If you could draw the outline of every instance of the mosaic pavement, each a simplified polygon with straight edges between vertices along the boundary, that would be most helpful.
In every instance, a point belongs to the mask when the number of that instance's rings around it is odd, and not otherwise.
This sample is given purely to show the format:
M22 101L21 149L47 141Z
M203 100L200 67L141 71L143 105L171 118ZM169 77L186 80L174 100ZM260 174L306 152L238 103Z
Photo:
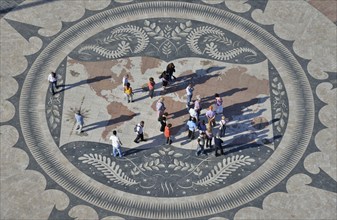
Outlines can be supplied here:
M7 1L1 1L1 116L0 120L1 154L1 219L249 219L337 219L336 88L337 58L336 1L301 1L250 0L234 1L212 0L174 1L109 0L87 1ZM206 107L214 104L214 94L218 93L223 99L223 113L229 120L223 147L225 154L215 158L213 149L207 149L208 155L195 157L197 142L187 140L186 125L188 118L185 89L190 82L195 87L193 99L200 98L202 106L201 120L205 120ZM169 114L168 121L173 124L173 144L166 145L156 117L155 104L162 96ZM176 79L163 92L159 76L169 62L176 64ZM113 158L109 138L113 129L117 131L123 143L124 158ZM122 79L127 73L130 77L130 81L135 93L133 103L127 103L122 90ZM134 143L134 125L144 120L146 142ZM51 94L47 78L51 71L56 71L60 87L55 95ZM75 132L74 113L80 109L84 116L84 127L81 135ZM155 98L149 99L146 86L149 76L156 80ZM218 123L213 130L214 135L219 129Z

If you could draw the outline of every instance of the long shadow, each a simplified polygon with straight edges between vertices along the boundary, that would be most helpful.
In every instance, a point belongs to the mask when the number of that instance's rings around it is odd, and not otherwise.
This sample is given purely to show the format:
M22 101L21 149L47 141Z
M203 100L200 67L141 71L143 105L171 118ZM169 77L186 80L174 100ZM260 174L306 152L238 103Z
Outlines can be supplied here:
M101 127L105 127L108 126L122 122L124 122L130 120L134 117L140 114L141 113L135 113L137 114L127 115L122 115L119 117L115 119L106 120L97 122L87 125L83 126L83 132L87 132Z
M150 149L150 147L145 148L137 147L138 148L130 149L129 149L125 151L124 152L122 148L122 151L125 157L126 156L130 155L141 152L142 151Z
M206 69L199 69L197 70L193 73L186 75L177 77L173 82L176 82L168 86L166 93L173 93L182 90L186 89L187 85L190 83L194 84L192 85L202 84L206 82L206 81L214 77L218 77L219 75L220 74L210 75L209 74L209 73L220 70L225 68L226 67L222 67L214 66L216 67L211 67L205 70Z
M58 93L63 92L66 90L68 90L75 87L85 84L89 84L103 80L111 78L111 76L96 76L98 77L89 78L91 79L82 80L78 82L71 84L62 84L58 86L63 88L61 89L63 90L57 91Z

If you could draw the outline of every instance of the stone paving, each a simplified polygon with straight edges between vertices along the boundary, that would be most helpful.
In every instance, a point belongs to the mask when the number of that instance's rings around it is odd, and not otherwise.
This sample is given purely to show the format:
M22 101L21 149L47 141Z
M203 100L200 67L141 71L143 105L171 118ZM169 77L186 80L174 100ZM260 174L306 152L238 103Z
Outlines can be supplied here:
M261 0L226 1L221 0L165 1L114 0L80 1L7 1L1 1L1 115L0 119L1 157L1 219L250 219L337 219L336 88L337 61L336 1L297 0L291 1ZM223 110L216 115L216 124L211 132L215 135L219 130L219 122L223 114L228 120L225 137L222 136L224 155L215 156L214 148L206 148L207 155L196 156L197 140L188 140L186 124L190 116L186 106L186 87L191 83L194 88L192 100L200 99L202 108L200 119L207 121L205 113L210 105L216 108L214 94L218 93L223 101ZM163 98L168 114L168 123L172 124L172 144L166 146L155 107L159 98ZM115 129L123 144L124 158L113 158L109 137ZM175 78L164 91L159 77L170 61L176 65ZM134 102L127 102L123 93L122 78L127 75L134 92ZM146 142L135 143L134 126L143 120ZM59 87L56 94L52 94L47 78L51 71L56 71ZM83 131L77 134L74 115L79 109L84 117ZM149 98L146 84L150 76L156 81L154 98Z

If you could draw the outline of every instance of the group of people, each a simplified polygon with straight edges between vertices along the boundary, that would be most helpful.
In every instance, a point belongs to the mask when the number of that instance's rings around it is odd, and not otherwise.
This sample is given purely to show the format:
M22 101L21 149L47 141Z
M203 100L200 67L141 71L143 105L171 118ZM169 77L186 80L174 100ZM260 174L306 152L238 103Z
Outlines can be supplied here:
M186 106L190 117L186 124L188 132L187 138L194 141L196 132L200 131L197 140L197 146L196 155L207 155L205 147L210 149L213 148L212 144L212 140L214 140L215 150L215 157L223 153L221 136L224 138L227 120L224 115L219 122L219 129L215 136L213 134L213 129L216 125L215 119L217 114L222 115L223 111L222 103L222 99L219 94L215 94L215 101L208 108L205 114L207 121L203 120L200 120L201 106L201 100L198 96L191 107L194 89L193 85L189 83L185 90L186 92ZM172 144L172 137L171 130L173 125L168 122L168 113L165 106L163 97L160 97L156 104L157 117L160 124L160 132L164 134L166 144ZM159 77L162 82L164 92L169 83L176 79L174 75L175 70L175 66L173 63L169 63L166 69ZM118 154L120 158L124 155L121 150L122 143L117 135L117 131L115 129L110 137L112 145L112 154L115 158ZM123 88L126 99L128 103L133 102L133 97L134 93L129 81L129 75L125 75L122 80ZM134 131L137 135L133 142L138 143L141 141L147 141L144 137L144 121L142 121L134 127ZM75 114L76 126L76 130L78 134L82 132L84 121L79 109ZM56 73L52 72L48 77L53 95L57 92L54 90L58 88ZM154 78L150 77L147 84L149 93L149 98L154 98L155 83Z

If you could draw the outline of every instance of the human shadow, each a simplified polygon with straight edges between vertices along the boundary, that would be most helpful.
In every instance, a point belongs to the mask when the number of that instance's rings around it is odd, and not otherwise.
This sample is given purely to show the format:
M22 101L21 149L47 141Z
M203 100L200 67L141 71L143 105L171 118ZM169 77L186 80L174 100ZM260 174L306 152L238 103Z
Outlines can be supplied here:
M150 147L144 148L142 145L141 147L133 148L134 149L129 149L125 151L123 151L123 155L126 156L138 153L143 151L146 150L150 149Z
M220 70L225 68L226 67L222 67L214 66L216 67L211 67L207 69L199 69L195 71L196 72L190 74L177 77L173 82L173 84L168 83L170 84L169 85L166 90L165 93L173 93L182 90L186 89L187 85L191 83L191 84L195 85L204 83L208 80L214 77L218 77L220 75L218 74L210 75L209 73Z
M57 91L58 93L63 92L72 88L85 84L89 84L100 81L111 78L111 76L99 76L91 78L84 80L82 80L78 82L71 84L65 84L57 85L62 88L61 90Z
M106 120L101 121L97 122L87 125L83 126L83 132L87 132L101 127L105 127L122 122L128 121L132 119L134 117L140 114L141 113L135 113L131 115L122 115L119 117L114 119Z

